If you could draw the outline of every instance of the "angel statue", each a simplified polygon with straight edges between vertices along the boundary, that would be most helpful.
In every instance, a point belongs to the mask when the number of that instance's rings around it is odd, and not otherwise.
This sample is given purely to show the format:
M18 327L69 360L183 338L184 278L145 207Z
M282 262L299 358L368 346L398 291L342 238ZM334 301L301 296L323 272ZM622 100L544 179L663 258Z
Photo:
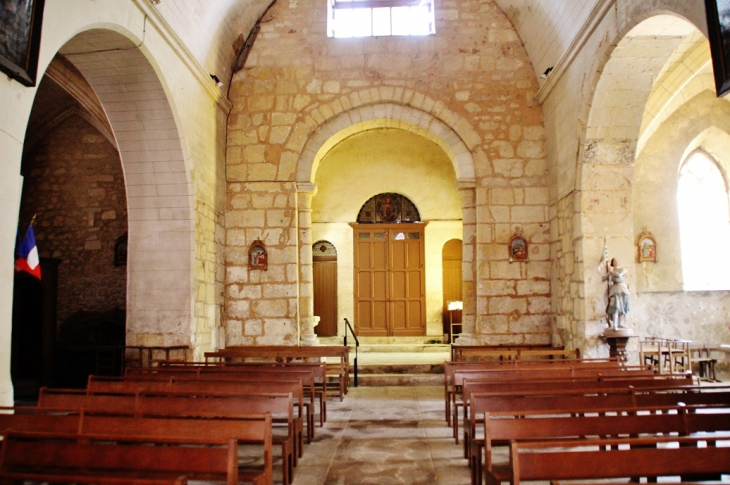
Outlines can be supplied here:
M629 311L629 296L630 294L626 280L627 278L627 270L621 266L618 258L611 258L610 264L605 257L607 273L602 277L602 281L608 281L608 303L606 309L608 326L615 330L626 327L625 321L626 315Z

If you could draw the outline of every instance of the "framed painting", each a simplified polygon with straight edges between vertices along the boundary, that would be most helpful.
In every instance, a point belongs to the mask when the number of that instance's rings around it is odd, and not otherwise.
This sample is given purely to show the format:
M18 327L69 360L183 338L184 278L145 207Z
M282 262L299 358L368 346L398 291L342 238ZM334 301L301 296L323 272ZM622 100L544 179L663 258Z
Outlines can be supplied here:
M267 270L268 266L268 258L267 251L264 244L261 240L258 239L252 243L249 249L248 257L249 265L249 269L256 269Z
M509 254L509 262L520 261L528 261L528 246L527 242L525 238L518 234L511 238L508 246Z
M730 89L730 0L705 0L707 24L708 24L708 39L710 44L717 95L724 96Z
M27 86L31 87L36 85L36 80L43 14L44 0L0 0L0 69L10 77Z
M656 241L651 233L643 232L639 238L638 246L639 262L657 262L657 254Z

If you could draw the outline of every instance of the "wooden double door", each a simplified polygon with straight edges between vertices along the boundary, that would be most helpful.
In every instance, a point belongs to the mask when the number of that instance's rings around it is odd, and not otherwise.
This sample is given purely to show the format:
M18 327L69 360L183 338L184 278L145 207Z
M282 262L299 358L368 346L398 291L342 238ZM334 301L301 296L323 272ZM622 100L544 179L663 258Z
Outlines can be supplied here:
M426 332L425 303L425 256L424 233L425 224L364 224L354 226L354 247L355 275L354 288L356 333L363 336L424 336Z

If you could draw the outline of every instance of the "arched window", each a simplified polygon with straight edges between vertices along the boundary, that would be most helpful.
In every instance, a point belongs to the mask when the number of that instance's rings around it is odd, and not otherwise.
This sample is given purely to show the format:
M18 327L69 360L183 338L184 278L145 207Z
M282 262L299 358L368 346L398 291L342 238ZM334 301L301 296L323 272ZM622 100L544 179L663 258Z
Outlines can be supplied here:
M684 285L684 290L730 290L730 219L727 185L722 173L715 161L702 151L696 151L689 156L681 168L677 193L680 228L680 236Z
M370 223L407 223L420 222L420 214L413 202L403 195L395 193L382 193L371 198L362 206L357 218L357 222L361 224Z

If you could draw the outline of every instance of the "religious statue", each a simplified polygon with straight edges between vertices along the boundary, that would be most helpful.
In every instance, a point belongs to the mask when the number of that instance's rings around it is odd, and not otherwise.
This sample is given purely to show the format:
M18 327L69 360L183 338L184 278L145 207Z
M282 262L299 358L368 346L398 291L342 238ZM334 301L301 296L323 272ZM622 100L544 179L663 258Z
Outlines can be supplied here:
M626 327L625 321L626 315L629 311L629 296L630 294L626 280L627 278L627 270L621 266L618 259L613 258L610 262L606 261L606 267L607 273L602 277L602 281L608 281L608 303L606 309L608 326L615 330Z

